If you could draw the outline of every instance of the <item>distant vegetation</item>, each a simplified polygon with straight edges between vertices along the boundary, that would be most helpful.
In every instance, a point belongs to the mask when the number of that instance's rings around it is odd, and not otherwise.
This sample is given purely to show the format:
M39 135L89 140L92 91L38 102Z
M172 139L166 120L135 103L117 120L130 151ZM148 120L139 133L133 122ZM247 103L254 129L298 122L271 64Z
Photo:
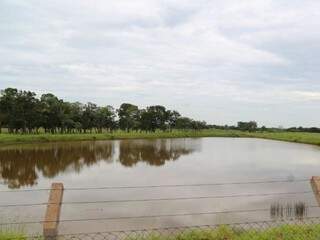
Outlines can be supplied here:
M253 132L236 130L214 129L205 129L201 130L178 130L166 131L156 130L155 132L133 131L128 132L120 130L116 130L112 132L94 133L65 133L61 134L59 133L53 134L49 133L29 134L14 134L4 133L0 134L0 145L8 144L23 143L50 142L67 141L101 140L126 139L143 139L166 138L177 138L200 137L223 137L256 138L260 138L278 140L291 142L311 144L320 146L320 133L291 132L281 131L257 131Z
M294 127L286 129L280 128L268 128L264 126L258 127L257 121L242 122L238 122L236 126L220 125L210 125L203 121L197 121L190 118L181 116L178 111L166 109L164 106L158 105L150 106L142 109L135 105L128 103L122 103L119 109L115 109L111 106L98 106L93 103L88 103L84 104L77 102L72 103L63 100L50 93L44 94L38 98L34 92L18 90L13 88L8 88L0 92L0 134L0 143L40 142L57 141L98 140L114 139L137 138L165 138L188 137L253 137L320 145L320 128L312 128Z
M148 107L144 109L139 109L138 106L128 103L123 103L117 110L110 106L98 106L93 103L84 104L77 102L72 103L63 100L50 93L44 94L39 98L37 98L35 92L18 90L13 88L8 88L1 91L0 100L0 128L7 128L9 133L39 133L41 128L46 133L85 133L90 132L101 133L105 131L111 132L117 129L120 129L128 132L133 130L138 131L154 132L158 129L164 131L170 131L173 129L195 129L195 130L208 128L206 122L202 121L198 121L182 116L175 110L168 110L163 106L157 105Z

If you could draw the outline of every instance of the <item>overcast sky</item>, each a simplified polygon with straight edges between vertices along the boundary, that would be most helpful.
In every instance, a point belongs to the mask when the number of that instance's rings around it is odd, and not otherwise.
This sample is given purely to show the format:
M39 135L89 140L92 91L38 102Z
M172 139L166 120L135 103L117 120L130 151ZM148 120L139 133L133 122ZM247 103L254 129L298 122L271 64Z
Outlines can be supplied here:
M117 107L123 102L130 102L143 107L154 104L160 104L172 109L176 109L184 115L218 124L233 124L239 120L257 120L259 125L276 126L306 125L320 126L320 0L314 0L176 0L74 0L57 0L53 1L35 0L0 0L0 88L13 87L35 91L37 93L51 92L69 101L94 102L100 105L113 105Z

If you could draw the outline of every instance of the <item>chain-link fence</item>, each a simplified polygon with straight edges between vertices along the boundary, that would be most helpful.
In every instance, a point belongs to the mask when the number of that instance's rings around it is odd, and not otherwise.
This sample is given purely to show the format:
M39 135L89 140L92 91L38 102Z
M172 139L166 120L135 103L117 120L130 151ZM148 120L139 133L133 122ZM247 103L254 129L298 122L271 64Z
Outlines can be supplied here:
M295 219L276 221L266 221L256 222L238 223L214 225L190 226L169 227L165 228L152 229L132 230L86 233L63 234L50 238L45 238L49 240L132 240L320 240L320 217L300 220ZM10 238L13 240L28 239L39 240L44 238L40 236L30 236L26 237L22 237Z

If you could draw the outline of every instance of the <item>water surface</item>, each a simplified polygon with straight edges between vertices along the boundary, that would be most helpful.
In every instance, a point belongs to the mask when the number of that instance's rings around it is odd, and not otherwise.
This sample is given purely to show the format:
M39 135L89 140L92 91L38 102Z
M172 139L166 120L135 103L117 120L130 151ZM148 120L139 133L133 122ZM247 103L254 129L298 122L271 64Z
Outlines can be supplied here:
M0 192L0 204L47 202L48 191L32 192L16 192L17 189L29 189L48 188L52 182L63 182L66 188L113 186L134 186L155 185L261 181L273 179L293 180L309 178L313 175L320 175L320 148L315 146L258 139L232 138L190 138L186 139L124 140L85 142L49 143L0 147L0 190L11 190L7 192ZM126 203L120 202L78 205L63 205L61 219L97 218L173 214L225 211L253 209L268 209L272 206L295 206L298 202L307 205L317 205L312 193L305 194L230 198L165 201L135 202ZM103 189L75 191L64 191L64 202L164 198L250 194L311 191L310 184L306 181L304 182L233 185L163 188ZM127 219L81 222L65 222L60 224L60 233L87 232L189 225L268 220L275 217L286 217L278 213L270 217L272 210L260 212L219 214L174 217ZM36 207L0 208L0 222L25 221L42 220L45 212L45 206L34 206ZM31 232L41 231L41 224L26 225L22 227ZM316 209L308 209L304 214L310 216L316 216L320 212Z

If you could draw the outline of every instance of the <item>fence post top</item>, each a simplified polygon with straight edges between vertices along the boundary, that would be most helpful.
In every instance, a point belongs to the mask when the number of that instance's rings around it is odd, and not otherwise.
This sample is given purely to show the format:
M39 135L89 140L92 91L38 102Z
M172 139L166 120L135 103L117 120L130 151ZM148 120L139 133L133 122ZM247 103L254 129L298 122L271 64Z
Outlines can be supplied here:
M58 189L61 190L59 189L63 190L64 188L64 187L63 183L52 183L51 188L52 189Z
M320 181L320 176L312 176L311 181Z

